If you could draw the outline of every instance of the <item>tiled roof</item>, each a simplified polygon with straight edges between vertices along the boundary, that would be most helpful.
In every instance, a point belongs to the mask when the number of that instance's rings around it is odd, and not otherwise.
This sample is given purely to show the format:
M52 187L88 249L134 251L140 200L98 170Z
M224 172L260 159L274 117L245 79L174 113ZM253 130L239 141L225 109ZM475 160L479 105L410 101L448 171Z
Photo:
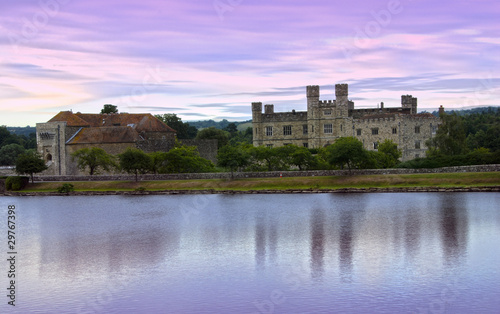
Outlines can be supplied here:
M162 122L151 114L130 114L126 113L112 114L88 114L76 113L75 115L81 119L88 122L91 127L100 127L123 126L130 126L139 132L176 132L174 130Z
M130 127L124 126L117 126L113 127L98 127L83 128L66 144L86 144L109 143L134 143L140 139L139 134L135 130Z
M89 122L86 121L77 116L70 111L61 111L55 116L47 122L58 122L65 121L67 122L67 126L78 126L76 127L90 126Z
M124 126L130 126L138 132L177 132L165 124L151 114L130 114L126 113L108 114L92 114L74 113L70 111L62 111L47 122L66 121L68 126L89 127L101 127Z

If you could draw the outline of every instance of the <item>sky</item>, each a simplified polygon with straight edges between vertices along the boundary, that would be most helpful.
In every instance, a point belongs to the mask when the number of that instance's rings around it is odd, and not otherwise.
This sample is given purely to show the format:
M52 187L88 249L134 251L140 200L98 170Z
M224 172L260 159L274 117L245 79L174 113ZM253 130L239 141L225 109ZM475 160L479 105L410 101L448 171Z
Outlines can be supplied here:
M349 83L349 98L355 102L355 108L376 108L381 101L388 107L400 107L401 95L409 94L418 98L419 110L434 110L442 105L447 109L500 105L500 2L493 0L466 1L460 0L377 0L367 1L307 0L140 0L18 0L0 1L0 125L25 126L47 121L61 110L97 114L105 103L117 105L120 112L161 114L175 113L185 121L208 119L238 121L251 119L251 103L275 104L275 111L306 111L306 85L321 85L321 100L334 100L334 84Z

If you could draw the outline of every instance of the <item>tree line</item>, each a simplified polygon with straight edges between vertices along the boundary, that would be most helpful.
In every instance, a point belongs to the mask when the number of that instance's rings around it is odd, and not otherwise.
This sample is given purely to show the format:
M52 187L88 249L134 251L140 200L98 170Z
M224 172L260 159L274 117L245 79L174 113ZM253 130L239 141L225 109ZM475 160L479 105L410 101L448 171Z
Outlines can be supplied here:
M25 153L27 150L36 149L36 134L32 132L27 136L23 134L19 135L9 131L6 126L0 126L0 166L9 166L14 165L16 158L23 153Z

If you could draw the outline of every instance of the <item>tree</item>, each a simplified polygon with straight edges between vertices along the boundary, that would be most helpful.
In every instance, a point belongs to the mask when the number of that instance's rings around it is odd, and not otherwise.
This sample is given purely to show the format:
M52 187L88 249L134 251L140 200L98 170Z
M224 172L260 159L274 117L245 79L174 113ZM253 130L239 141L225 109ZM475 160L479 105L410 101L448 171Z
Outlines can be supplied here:
M218 141L218 148L220 148L228 144L229 139L228 132L218 129L214 127L209 127L198 132L196 139L217 139Z
M206 159L201 157L198 152L196 147L192 146L180 146L172 149L165 154L165 159L164 166L160 168L160 172L165 173L189 173L210 172L214 170L214 166L212 162Z
M117 106L110 104L105 104L102 110L101 109L101 114L118 113L118 111Z
M266 171L271 171L279 169L280 160L275 149L271 147L261 146L256 147L252 147L250 150L251 155L257 163L264 163Z
M34 179L33 177L34 173L38 173L43 171L47 169L47 167L41 156L38 152L34 151L27 151L19 156L16 161L15 166L16 166L15 171L19 174L29 174L31 178L32 183L34 183Z
M135 181L138 182L138 173L145 174L151 167L151 157L140 149L132 148L128 148L126 151L118 155L120 168L130 174L135 174Z
M338 167L343 168L346 164L350 172L353 167L358 167L362 162L366 161L367 155L366 151L363 147L362 142L357 139L353 137L342 137L338 139L332 144L328 146L327 149L329 153L329 163Z
M315 166L316 162L315 159L310 150L304 147L296 147L295 151L291 154L291 163L299 168L299 170L310 169L310 168Z
M381 166L384 168L391 168L397 165L398 161L402 154L400 150L398 150L397 144L390 140L387 139L380 143L378 147L378 151L383 154L382 155Z
M249 163L250 156L244 148L226 145L219 150L217 156L217 162L219 166L229 168L231 172L231 178L233 178L233 172L239 168L244 167Z
M151 169L150 169L153 174L157 174L161 168L164 164L166 159L166 152L151 152L153 153L149 153L149 155L151 159Z
M237 125L233 122L229 123L223 130L229 132L231 136L231 137L238 132L238 130Z
M92 175L99 172L100 168L105 171L110 171L116 164L113 156L106 153L103 149L96 147L90 148L83 148L78 150L71 154L73 160L77 159L77 165L80 170L85 172L88 167L89 175Z
M442 113L440 116L442 123L439 127L434 138L427 140L426 144L429 149L427 154L428 156L443 155L459 155L467 153L466 135L465 128L463 121L463 118L454 113L455 114L450 114Z
M0 165L7 166L9 166L14 165L18 156L25 152L25 148L22 146L18 144L10 144L3 146L0 150Z
M198 131L196 127L191 126L187 123L182 122L182 119L175 114L168 113L161 115L155 115L155 117L176 131L176 135L178 139L192 139L196 137Z

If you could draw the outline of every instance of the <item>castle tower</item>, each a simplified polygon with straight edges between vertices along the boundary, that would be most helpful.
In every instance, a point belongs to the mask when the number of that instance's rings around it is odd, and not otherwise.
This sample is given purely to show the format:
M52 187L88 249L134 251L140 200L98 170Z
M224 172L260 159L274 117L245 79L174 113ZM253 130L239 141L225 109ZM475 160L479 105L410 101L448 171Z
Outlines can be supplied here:
M308 130L308 142L310 148L316 148L320 146L319 140L320 130L320 111L319 107L320 87L317 85L311 85L306 87L307 103L307 108Z
M337 109L336 116L339 117L347 117L348 115L349 104L348 97L348 84L337 84L335 85L336 105Z
M413 95L402 95L401 98L401 103L403 108L411 109L410 110L411 114L416 114L417 112L417 98L413 97L411 96Z
M252 113L253 135L253 142L255 146L256 146L260 145L263 138L262 123L262 103L260 102L253 102L252 105Z
M58 122L36 123L37 151L40 153L48 168L43 174L56 175L66 175L66 166L67 162L65 145L66 139L66 122L56 121Z

